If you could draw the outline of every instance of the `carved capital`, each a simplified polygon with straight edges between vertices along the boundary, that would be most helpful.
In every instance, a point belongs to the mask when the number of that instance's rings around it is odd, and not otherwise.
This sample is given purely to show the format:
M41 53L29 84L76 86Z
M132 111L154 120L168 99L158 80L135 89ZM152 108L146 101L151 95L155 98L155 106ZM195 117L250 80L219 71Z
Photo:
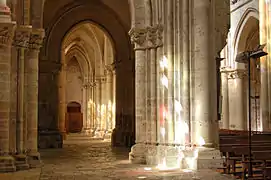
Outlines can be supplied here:
M144 46L144 45L146 41L147 33L147 29L145 28L137 28L136 27L132 28L129 32L129 34L131 38L131 42L135 44L140 46Z
M3 46L11 46L15 31L16 25L16 23L15 22L11 22L9 23L0 23L0 45Z
M163 33L163 26L161 24L157 24L159 25L148 27L147 28L147 39L149 43L148 46L149 48L152 47L154 48L162 46L163 42L162 31Z
M42 29L33 29L30 36L29 45L29 49L37 50L41 50L39 49L41 48L43 44L43 40L45 35L45 31Z
M155 48L159 47L163 45L163 39L162 35L163 31L163 26L160 24L158 24L154 26L148 26L144 28L135 28L137 27L132 28L129 32L129 34L131 37L132 44L133 43L137 45L136 49L144 49Z
M229 71L228 74L228 79L241 79L245 78L247 74L246 70L232 70L234 71Z
M108 64L110 65L105 65L105 75L110 74L111 74L115 71L116 67L115 64Z
M31 32L32 28L31 26L18 26L15 31L15 34L13 40L13 44L15 47L22 48L27 48L29 43L30 37Z

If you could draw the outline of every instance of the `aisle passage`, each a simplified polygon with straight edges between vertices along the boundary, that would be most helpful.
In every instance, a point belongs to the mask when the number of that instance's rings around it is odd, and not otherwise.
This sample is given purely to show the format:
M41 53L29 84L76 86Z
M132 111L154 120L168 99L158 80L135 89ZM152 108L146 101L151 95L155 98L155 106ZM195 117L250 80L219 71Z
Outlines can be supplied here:
M230 178L208 170L197 172L186 172L180 171L176 172L160 172L146 165L133 165L128 163L128 157L129 149L119 149L111 148L110 142L101 140L88 140L84 139L75 141L73 140L66 142L63 149L55 150L55 149L43 151L41 152L42 158L44 164L42 168L19 172L11 174L0 174L0 179L3 180L45 180L127 180L125 179L134 180L138 179L161 180L188 180L192 179L215 180L227 180L232 178Z

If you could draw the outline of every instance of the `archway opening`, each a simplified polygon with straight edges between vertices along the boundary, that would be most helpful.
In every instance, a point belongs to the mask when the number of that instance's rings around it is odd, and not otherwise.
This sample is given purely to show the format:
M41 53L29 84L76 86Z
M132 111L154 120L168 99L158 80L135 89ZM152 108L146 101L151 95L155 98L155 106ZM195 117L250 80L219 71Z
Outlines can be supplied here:
M86 133L89 139L89 135L97 137L103 134L110 134L107 130L98 132L99 128L93 127L89 128L90 125L99 122L99 127L107 125L113 127L112 136L112 146L131 146L135 140L135 87L134 89L135 77L134 64L135 62L133 49L128 32L131 26L129 7L128 1L120 1L114 2L108 1L72 1L64 0L60 2L56 2L52 0L46 0L44 6L43 21L43 25L46 30L46 34L40 57L39 68L39 126L40 132L46 131L50 131L51 143L58 143L61 135L64 139L66 135L65 126L65 116L67 108L67 102L75 101L80 103L83 116L83 127L82 132ZM110 108L112 112L112 125L107 121L104 123L97 119L105 119L110 116L106 113ZM105 102L102 94L106 94L106 92L115 92L108 95L114 97L110 102ZM111 61L105 59L104 51L112 51L111 56ZM107 91L107 85L111 81L114 91ZM67 75L68 69L71 77L69 81L70 88L68 86ZM97 95L100 100L100 104L95 103ZM46 138L41 137L38 143L42 143ZM106 49L105 44L110 44ZM84 129L84 123L88 125ZM92 97L85 101L89 96Z
M262 131L262 126L260 120L260 94L261 80L260 63L260 59L250 59L250 67L251 91L251 114L252 130L255 131ZM259 45L260 44L259 35L259 20L252 16L251 16L246 19L248 20L244 22L244 25L238 37L240 39L238 39L236 47L237 47L237 52L252 51L256 49ZM246 112L250 112L248 110L249 107L248 102L248 98L244 98L245 101L244 104ZM237 67L243 67L248 72L247 67L248 69L248 64L241 64L243 65L238 64ZM245 81L245 90L244 96L248 97L247 96L248 83Z
M80 132L93 137L107 139L111 139L111 134L115 126L115 91L116 81L114 65L115 59L114 51L112 41L106 32L97 25L91 22L87 21L85 22L81 22L70 29L62 41L62 51L61 62L63 67L59 76L59 102L60 116L59 120L60 127L65 128L61 130L66 133L73 132ZM68 104L66 103L71 102L78 102L83 105L79 112L70 112L66 111Z

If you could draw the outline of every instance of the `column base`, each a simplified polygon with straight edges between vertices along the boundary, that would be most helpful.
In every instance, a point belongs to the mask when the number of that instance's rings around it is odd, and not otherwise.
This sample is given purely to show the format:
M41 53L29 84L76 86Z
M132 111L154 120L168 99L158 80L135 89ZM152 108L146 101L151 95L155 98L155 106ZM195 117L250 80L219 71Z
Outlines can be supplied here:
M59 132L55 130L56 131L51 130L53 131L39 131L39 135L38 146L40 149L57 148L62 148L63 146L63 135Z
M185 169L191 169L195 170L204 169L213 169L222 168L223 166L223 159L220 151L214 148L210 148L200 147L198 148L194 148L190 150L187 150L183 151L183 157L182 162L184 170Z
M30 168L36 168L41 167L42 164L41 163L40 153L38 152L32 152L34 153L30 152L32 153L28 153L27 158L27 160L29 164Z
M132 148L129 154L129 159L131 163L136 164L146 164L152 166L156 166L160 170L184 169L198 170L201 169L215 169L223 167L223 160L220 151L216 149L212 148L198 147L200 148L187 148L184 146L176 146L168 144L169 145L155 145L139 144L135 144Z
M123 132L122 130L118 128L114 128L111 135L111 145L114 147L119 147L123 146L123 140L122 142L123 137L123 135L122 137Z
M92 136L93 134L93 130L90 128L83 128L81 132L83 134L87 136Z
M94 138L103 139L105 134L105 130L97 129L94 131Z
M106 130L103 138L106 140L110 140L112 135L112 130Z
M15 160L16 170L26 170L30 168L30 167L27 161L27 156L24 154L16 154L18 155L14 155Z
M15 161L14 157L7 155L5 156L0 156L0 173L13 172L17 171L16 170Z
M129 154L129 159L130 163L135 164L144 164L148 163L146 161L146 154L147 148L145 144L138 143L133 146L132 145L131 152Z

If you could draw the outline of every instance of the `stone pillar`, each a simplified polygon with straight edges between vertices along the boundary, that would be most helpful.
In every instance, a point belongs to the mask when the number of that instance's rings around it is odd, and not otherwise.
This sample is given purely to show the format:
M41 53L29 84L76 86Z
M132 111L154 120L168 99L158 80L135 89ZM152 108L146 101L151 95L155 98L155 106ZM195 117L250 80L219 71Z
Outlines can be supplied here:
M217 45L215 39L212 34L216 34L215 23L215 16L214 14L216 10L215 1L203 0L199 1L193 0L192 12L192 38L190 35L192 42L191 66L191 72L190 76L192 79L192 93L190 97L192 100L192 106L191 129L190 129L192 145L195 147L191 154L184 152L184 161L188 168L199 169L222 167L222 161L219 149L215 149L218 147L218 129L217 106L217 85L216 74L217 76L216 57L219 51L215 51ZM188 159L192 159L196 161L191 164Z
M26 72L25 73L26 77L25 77L27 85L26 94L27 113L27 142L28 140L27 147L28 151L27 153L30 166L31 167L36 167L40 165L40 155L38 151L37 139L38 127L38 92L39 60L39 55L40 49L43 43L44 34L44 30L42 29L33 29L30 37L29 48L27 54L27 58L25 62L25 68Z
M114 129L116 126L116 72L117 71L113 70L112 79L113 88L112 93L113 91L112 102L112 128Z
M106 120L107 114L107 105L106 107L107 101L107 91L106 93L107 80L105 76L103 78L102 76L101 83L101 125L100 123L101 130L103 135L106 129L107 119Z
M89 111L88 108L89 95L90 87L88 83L85 83L83 86L83 100L82 98L83 104L83 133L87 135L89 135L91 132L90 124L90 120L88 116Z
M97 79L95 83L95 127L94 125L95 131L95 136L98 136L97 132L101 129L101 101L101 84L100 79Z
M228 84L229 90L228 94L229 98L229 125L230 129L235 130L245 130L247 129L246 122L246 109L245 96L246 98L245 84L244 79L245 81L245 70L236 70L229 73L229 77Z
M146 101L146 92L147 94L146 87L146 69L145 71L146 65L146 56L145 49L144 45L145 45L146 34L147 30L143 28L132 28L129 33L131 37L132 42L136 43L135 44L135 58L136 56L135 65L135 112L136 120L135 124L136 138L136 143L131 149L131 151L129 155L129 158L132 163L146 163L146 156L145 158L146 150L146 145L145 145L147 137L146 136L146 125L147 121L146 116L146 110L147 106Z
M16 139L16 153L15 157L16 161L16 166L17 170L21 170L28 169L29 167L27 160L25 143L24 140L24 134L26 131L24 124L26 119L24 119L25 102L24 100L26 92L25 91L25 60L26 62L25 55L25 51L28 46L29 41L30 39L30 35L32 28L33 27L27 26L20 26L16 29L14 41L16 48L17 52L18 68L18 93L17 98L18 108L16 126L16 136L12 135L17 138Z
M194 85L194 119L191 124L192 126L192 143L198 145L203 144L209 147L214 147L216 142L215 142L217 137L214 136L214 131L217 131L219 129L214 129L213 123L218 120L214 116L216 110L213 106L216 102L216 92L212 88L215 81L211 81L212 78L210 74L216 74L216 70L211 63L214 64L215 62L215 58L212 54L210 46L210 34L211 30L209 18L208 14L209 14L211 9L211 5L209 0L204 0L198 1L194 0L194 15L193 19L194 29L194 60L193 68L192 70L194 78L193 77Z
M61 61L62 65L58 75L58 96L59 100L58 109L58 129L59 131L62 135L65 140L67 131L66 126L67 121L66 116L67 110L66 112L67 107L66 96L66 81L67 65L65 61L65 53L63 49L61 52Z
M106 129L111 132L112 132L113 127L112 126L113 123L112 122L113 119L112 114L113 95L113 76L112 72L109 71L107 74L106 92L107 96L107 100L106 104L107 108L107 124Z
M261 71L261 77L260 104L260 115L262 130L265 131L269 131L271 128L270 118L271 116L270 111L269 90L270 86L268 80L268 75L270 72L270 68L268 68L268 63L270 60L270 47L269 43L270 39L268 39L269 36L267 32L269 32L271 27L270 26L267 20L267 18L269 15L268 11L265 10L270 9L265 6L269 6L268 5L265 0L259 0L259 11L260 11L259 15L260 21L259 20L260 26L260 44L267 44L267 48L269 55L267 56L262 57L260 61Z
M11 91L10 87L11 67L11 45L15 30L15 23L11 22L10 17L7 16L4 20L5 22L2 21L2 9L0 9L0 118L1 116L0 125L0 172L10 172L16 170L14 158L9 155L9 149L10 137L9 133L10 123L10 103ZM3 1L2 4L3 6Z
M90 89L90 100L91 98L90 107L90 124L91 132L92 134L91 133L92 137L94 132L95 132L95 83L91 82L90 85L91 89L90 87L91 91Z
M228 73L226 69L224 68L222 69L221 70L221 76L222 92L222 114L221 118L222 123L220 127L220 129L230 129L229 124L229 102L228 85Z

